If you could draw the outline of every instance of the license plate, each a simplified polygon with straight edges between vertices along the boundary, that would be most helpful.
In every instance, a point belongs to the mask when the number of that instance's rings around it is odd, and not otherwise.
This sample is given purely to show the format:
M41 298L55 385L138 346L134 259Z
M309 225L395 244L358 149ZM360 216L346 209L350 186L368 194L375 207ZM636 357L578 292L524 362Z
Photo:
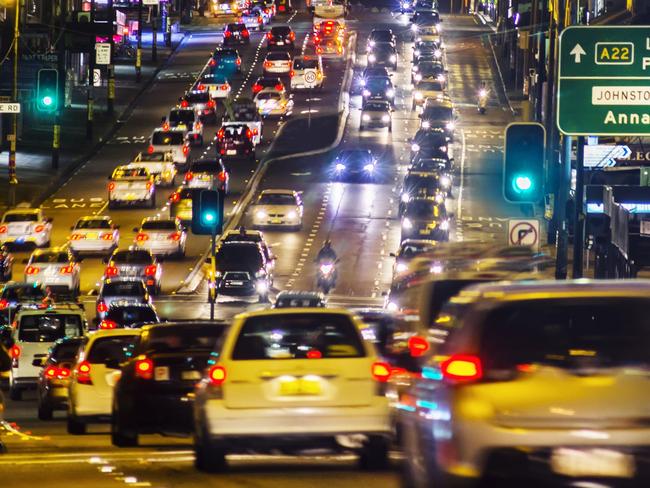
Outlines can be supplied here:
M422 235L426 235L430 234L431 231L427 229L424 229L419 231L419 233Z
M320 382L315 380L309 380L303 378L295 380L280 382L280 394L284 396L296 396L300 395L311 396L321 394L321 389Z
M197 380L201 378L201 375L199 371L191 370L193 371L183 371L181 374L182 379L185 380Z
M98 236L97 233L87 233L85 236L86 239L97 239Z
M227 150L226 153L228 155L236 155L237 151L235 150Z
M589 449L558 448L553 450L551 461L551 467L554 472L565 476L576 477L607 477L630 478L634 475L635 469L635 461L632 455L612 450L599 448Z
M164 366L154 367L154 379L157 381L168 381L169 379L169 367Z
M227 284L229 286L243 286L243 281L228 281Z
M281 224L283 220L275 218L277 219L271 219L271 223L274 224Z
M280 46L284 45L284 42L283 41L279 41L276 43L279 47Z

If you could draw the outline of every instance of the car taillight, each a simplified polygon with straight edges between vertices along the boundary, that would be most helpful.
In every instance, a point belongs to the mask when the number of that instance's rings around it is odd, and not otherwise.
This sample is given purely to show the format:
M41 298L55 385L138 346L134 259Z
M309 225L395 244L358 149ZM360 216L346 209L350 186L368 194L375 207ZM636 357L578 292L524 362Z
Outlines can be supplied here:
M290 70L290 74L289 72L290 77L294 77L295 76L295 72L294 70Z
M81 384L92 385L91 375L91 367L90 363L86 361L82 361L75 367L76 379L77 383Z
M235 62L237 66L240 66L242 62L241 59L242 58L237 58Z
M48 378L55 378L57 373L57 368L53 366L48 366L44 371L44 375Z
M108 311L108 308L105 302L101 301L97 303L96 308L97 313L104 313Z
M9 306L9 302L5 299L1 299L0 302L0 310L4 310Z
M137 359L135 363L135 376L141 379L149 380L153 378L153 370L154 368L152 359L147 358Z
M427 340L420 336L411 336L408 341L408 346L412 357L419 357L423 355L427 352L429 348L429 344Z
M247 30L243 30L242 32L242 36L245 37L249 37L249 31ZM241 61L239 60L238 59L239 63L238 63L239 65Z
M225 129L221 128L217 133L217 138L221 140L222 139L224 138L225 134Z
M281 91L279 92L283 91L284 87L283 84L279 83L275 85L275 90L277 91Z
M153 276L155 275L157 270L157 266L155 265L150 265L146 267L145 266L145 271L144 271L146 276Z
M149 145L147 150L149 154L154 152L154 148L153 145Z
M37 267L36 267L29 265L25 270L25 274L28 275L32 275L37 273L41 270Z
M210 108L215 108L216 104L215 104L214 100L209 100L207 103L207 107Z
M215 365L210 368L208 374L208 378L210 382L213 386L221 386L225 382L226 378L226 370L223 366Z
M187 108L189 105L188 101L186 100L182 100L180 106L183 108Z
M253 134L252 135L252 131L249 129L247 129L246 132L246 137L249 139L251 139Z
M0 226L0 233L6 233L8 229L8 227L4 225L2 226Z
M225 171L222 171L218 173L218 178L221 182L225 182L227 178L227 175Z
M108 266L105 271L105 275L106 277L110 277L117 276L118 274L118 268L114 266Z
M177 242L179 241L181 237L181 233L179 232L175 232L171 234L170 234L169 238L174 241Z
M187 156L188 154L190 149L188 145L183 145L182 150L184 155Z
M34 232L39 233L44 231L45 227L44 225L38 225L34 227Z
M197 88L197 90L201 91L205 90L205 85L201 83L199 83L196 88Z
M264 67L267 68L269 68L273 66L273 63L269 61L265 61L264 63Z
M147 191L151 189L153 187L154 183L150 181L146 183L146 187Z
M481 362L478 356L457 354L451 356L440 364L441 371L444 379L459 381L472 381L481 379L483 375Z
M260 17L258 17L258 24L262 24L263 23L263 19L260 15Z
M221 90L227 90L229 89L229 85L227 84L222 84L220 87Z
M149 238L148 234L144 233L138 233L136 236L136 241L141 242L148 240Z
M74 241L79 240L83 238L83 235L79 234L73 234L70 236L70 240Z
M283 12L287 9L286 8L284 5L281 5L278 7L278 11Z
M252 90L254 94L257 93L262 90L262 86L260 84L256 83L255 83L252 88ZM276 84L276 90L277 88L278 84L277 86ZM4 228L6 229L6 227ZM4 231L6 232L6 230Z
M324 53L323 52L322 46L321 48L320 45L317 49L317 53L320 54Z
M171 202L176 203L180 201L180 195L178 192L174 192L169 198Z
M12 359L15 360L19 359L19 358L21 354L21 349L18 345L14 344L9 350L9 353Z
M111 320L105 319L101 321L99 325L99 329L106 330L110 330L115 329L118 327L116 322Z
M108 185L108 191L110 192L114 190L115 188L115 184L114 182L110 182Z
M254 134L255 136L259 134L259 132L257 128L254 128L252 132L253 132L253 136Z
M113 240L113 234L111 233L105 233L101 235L101 239L106 240Z
M194 177L193 173L188 171L185 175L184 178L185 181L191 181L193 178Z
M70 370L67 368L61 367L49 366L44 370L44 374L47 378L52 379L56 378L58 379L62 379L66 378L70 376Z
M295 34L294 32L290 32L289 37L290 40L293 41L295 40Z
M371 371L373 378L377 381L382 383L387 382L390 377L391 373L391 368L388 364L380 362L375 362L372 366Z
M306 357L309 359L321 359L322 357L322 353L317 349L311 349L307 352Z
M224 33L224 37L226 38L230 38L232 35L233 34L229 31L227 31Z
M208 63L210 67L212 67L216 65L216 61L212 58L211 58Z
M268 32L266 36L268 40L272 40L273 36L271 32Z
M60 274L72 274L74 267L70 265L60 268Z
M162 129L166 131L169 130L170 126L168 122L164 122L162 125Z

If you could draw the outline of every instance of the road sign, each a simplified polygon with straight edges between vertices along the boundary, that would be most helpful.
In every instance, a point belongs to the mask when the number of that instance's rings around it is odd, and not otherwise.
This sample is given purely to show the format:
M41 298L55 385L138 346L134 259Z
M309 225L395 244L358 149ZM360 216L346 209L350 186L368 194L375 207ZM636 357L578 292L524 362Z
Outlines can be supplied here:
M648 220L641 220L640 223L640 235L649 236L650 236L650 221Z
M0 113L20 113L21 111L21 107L20 103L15 102L17 103L0 103Z
M97 87L101 86L101 69L97 68L93 68L93 87Z
M143 0L143 2L142 2L144 6L154 6L158 5L160 0Z
M647 26L625 26L621 27L599 26L569 26L560 34L557 126L562 133L570 135L650 135L650 36Z
M98 65L106 65L110 64L111 60L111 45L108 43L95 43L96 63Z
M629 146L625 145L584 145L584 168L605 167L612 167L616 165L618 159L625 159L629 158L632 152Z
M508 244L514 246L528 246L536 250L539 248L539 238L540 234L539 229L539 221L535 219L510 219L508 222Z

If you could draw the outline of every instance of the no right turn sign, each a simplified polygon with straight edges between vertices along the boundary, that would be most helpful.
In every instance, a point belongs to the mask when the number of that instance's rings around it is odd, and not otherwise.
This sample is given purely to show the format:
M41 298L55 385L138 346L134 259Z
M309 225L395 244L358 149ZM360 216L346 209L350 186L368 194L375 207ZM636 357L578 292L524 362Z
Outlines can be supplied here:
M540 232L539 231L539 221L535 219L510 219L508 222L508 244L514 246L527 246L537 250L539 247Z

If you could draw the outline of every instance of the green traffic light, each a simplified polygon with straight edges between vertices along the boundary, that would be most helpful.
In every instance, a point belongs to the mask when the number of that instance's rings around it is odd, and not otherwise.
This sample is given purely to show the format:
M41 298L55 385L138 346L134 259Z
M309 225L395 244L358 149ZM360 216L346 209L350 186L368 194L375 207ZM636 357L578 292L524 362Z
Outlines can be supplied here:
M211 223L215 221L216 219L216 215L210 212L206 212L203 216L203 220L208 223Z
M525 192L531 190L533 185L531 178L525 175L517 175L513 178L512 183L513 189L517 192Z
M42 103L43 105L48 107L52 105L53 103L53 98L50 96L44 96L42 99Z

